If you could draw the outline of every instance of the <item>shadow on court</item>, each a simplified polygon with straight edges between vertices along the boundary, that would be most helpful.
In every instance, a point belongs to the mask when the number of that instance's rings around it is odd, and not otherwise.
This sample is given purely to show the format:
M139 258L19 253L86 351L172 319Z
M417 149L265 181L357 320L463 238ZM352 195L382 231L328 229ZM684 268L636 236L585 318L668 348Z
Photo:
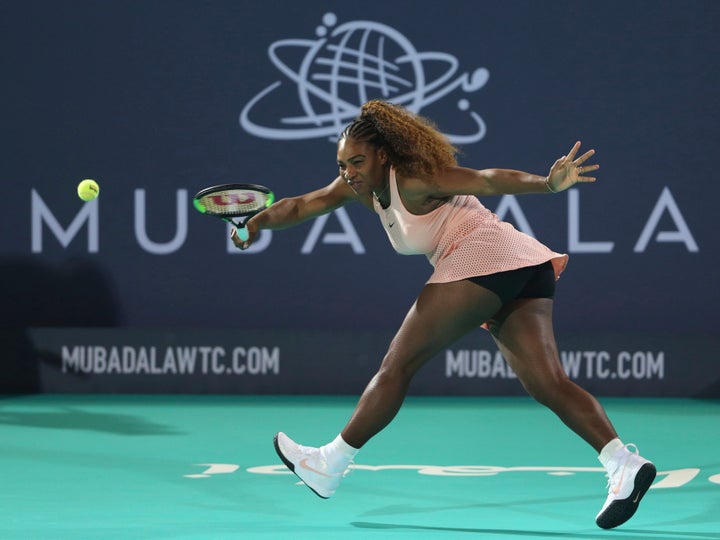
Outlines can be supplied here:
M155 423L138 416L123 414L112 414L88 412L77 408L64 407L59 410L43 412L17 411L7 411L0 409L0 424L39 428L91 431L133 436L146 435L180 435L184 433L171 426Z
M430 526L425 526L406 524L376 523L368 522L352 522L351 525L357 528L366 529L400 530L425 531L472 533L483 535L490 535L505 536L513 538L531 537L550 538L570 538L594 540L608 539L608 533L599 530L595 533L560 532L511 529L465 528ZM720 534L697 532L676 532L644 530L640 531L620 528L613 531L620 538L624 540L673 539L720 539Z

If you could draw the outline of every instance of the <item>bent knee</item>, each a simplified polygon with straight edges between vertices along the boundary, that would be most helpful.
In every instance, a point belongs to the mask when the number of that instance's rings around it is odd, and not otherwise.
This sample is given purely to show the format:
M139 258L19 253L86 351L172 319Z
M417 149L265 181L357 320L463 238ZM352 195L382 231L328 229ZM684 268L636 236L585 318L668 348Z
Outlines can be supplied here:
M560 371L549 376L544 377L522 382L527 393L534 399L543 405L552 407L553 405L570 398L572 394L572 389L575 385L564 372Z
M415 374L424 363L422 359L409 359L401 361L399 358L393 355L386 355L376 375L379 382L402 382L409 383Z

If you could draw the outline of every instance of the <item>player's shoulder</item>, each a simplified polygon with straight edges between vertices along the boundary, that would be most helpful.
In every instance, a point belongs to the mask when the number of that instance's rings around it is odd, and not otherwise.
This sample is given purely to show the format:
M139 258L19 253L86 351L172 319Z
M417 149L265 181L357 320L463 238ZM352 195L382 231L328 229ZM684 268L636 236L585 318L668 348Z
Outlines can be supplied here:
M432 195L441 190L443 186L450 185L465 177L473 171L469 169L457 166L450 166L440 168L431 175L416 175L397 176L399 189L405 194L417 196L428 195Z

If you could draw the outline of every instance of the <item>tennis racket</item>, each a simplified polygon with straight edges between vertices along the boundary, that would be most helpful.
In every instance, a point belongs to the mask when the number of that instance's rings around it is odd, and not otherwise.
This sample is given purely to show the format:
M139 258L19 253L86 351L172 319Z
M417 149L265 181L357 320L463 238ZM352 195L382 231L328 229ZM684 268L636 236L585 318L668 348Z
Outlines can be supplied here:
M275 200L274 192L263 186L254 184L223 184L206 188L198 192L193 199L193 205L200 213L217 217L235 226L238 232L238 237L243 241L248 240L249 235L245 224L249 218L270 206ZM240 218L237 222L234 218Z

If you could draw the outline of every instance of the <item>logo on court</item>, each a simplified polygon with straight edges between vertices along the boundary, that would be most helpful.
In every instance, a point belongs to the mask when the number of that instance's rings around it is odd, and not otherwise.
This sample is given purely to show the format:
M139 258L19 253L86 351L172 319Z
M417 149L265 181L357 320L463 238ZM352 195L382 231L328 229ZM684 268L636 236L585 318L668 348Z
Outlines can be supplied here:
M240 126L250 134L266 139L287 140L322 138L336 139L346 124L356 116L363 102L374 98L385 99L402 105L416 113L459 89L466 94L476 92L485 85L490 72L482 66L471 72L460 72L458 59L447 53L431 51L418 51L408 38L392 27L377 22L357 20L336 26L338 18L332 13L326 13L315 32L317 39L284 39L272 43L268 50L269 58L284 78L270 84L246 104L239 117ZM471 109L467 98L459 98L456 106L470 122L466 133L445 133L455 145L473 143L482 139L487 131L481 115ZM294 92L296 100L289 99Z

